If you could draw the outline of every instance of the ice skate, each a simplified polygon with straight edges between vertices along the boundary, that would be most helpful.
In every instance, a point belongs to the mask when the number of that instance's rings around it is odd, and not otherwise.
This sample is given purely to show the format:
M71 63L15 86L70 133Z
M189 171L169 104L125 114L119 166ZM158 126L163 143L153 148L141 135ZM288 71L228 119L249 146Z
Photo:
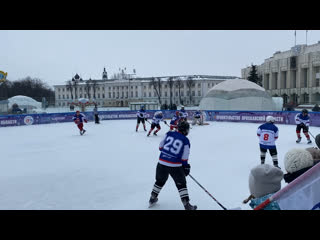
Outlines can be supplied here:
M301 138L298 138L296 141L296 143L300 143L301 142Z
M158 200L158 198L154 195L156 194L151 194L151 196L149 202L149 208L155 205L155 204Z
M190 201L186 202L183 202L185 210L196 210L197 208L197 206L196 205L192 205L188 202Z
M157 133L155 132L152 134L155 136L157 136Z
M311 139L309 139L307 143L310 144L312 143Z
M80 130L80 135L83 135L83 131Z

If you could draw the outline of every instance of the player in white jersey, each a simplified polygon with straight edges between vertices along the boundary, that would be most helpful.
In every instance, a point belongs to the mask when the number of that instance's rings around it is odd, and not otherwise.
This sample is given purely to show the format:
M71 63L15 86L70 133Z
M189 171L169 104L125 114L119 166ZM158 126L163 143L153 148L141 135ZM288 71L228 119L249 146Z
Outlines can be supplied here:
M157 128L157 130L152 134L156 136L157 136L157 132L160 131L161 127L160 126L160 121L163 121L166 125L167 123L164 119L163 113L161 111L157 111L157 113L156 111L152 120L151 128L147 135L148 136L150 136L151 132L153 131L156 126Z
M296 129L296 133L298 138L296 141L298 143L300 143L301 139L301 135L300 134L302 128L303 130L303 132L306 137L308 141L307 143L309 144L312 143L312 142L308 133L309 132L310 118L308 114L308 110L307 109L303 109L301 113L296 115L295 117L295 121L297 125Z
M277 149L275 143L275 142L278 138L279 131L277 127L274 125L275 119L271 116L267 116L266 121L266 123L261 125L258 129L257 131L257 135L259 139L260 148L260 152L261 164L265 164L266 153L268 149L269 151L273 161L273 165L276 167L280 167L278 166Z

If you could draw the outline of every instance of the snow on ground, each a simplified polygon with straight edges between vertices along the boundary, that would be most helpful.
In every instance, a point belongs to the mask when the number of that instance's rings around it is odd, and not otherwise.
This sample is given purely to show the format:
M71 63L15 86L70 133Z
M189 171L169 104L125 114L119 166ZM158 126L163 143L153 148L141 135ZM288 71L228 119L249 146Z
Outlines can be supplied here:
M107 120L96 126L92 121L85 125L86 132L84 136L80 136L75 123L63 123L0 128L3 141L1 147L0 190L0 209L23 209L42 210L50 209L59 210L63 209L134 210L148 210L148 202L155 179L155 171L159 155L158 145L169 127L162 124L162 128L157 137L153 136L147 137L140 124L139 132L135 132L136 120ZM221 203L227 208L241 207L243 209L252 209L247 205L242 204L242 200L249 196L248 177L251 168L260 163L258 140L256 133L257 128L260 124L248 123L210 122L209 126L194 126L191 130L189 136L191 147L189 162L191 166L191 175ZM184 210L173 181L170 177L159 196L159 202L151 209L158 210ZM221 210L222 208L202 189L190 178L190 177L186 177L191 203L197 205L199 210ZM283 158L286 152L293 147L297 147L295 129L295 125L277 125L279 129L279 137L277 144L280 167L284 170ZM319 129L311 126L310 131L315 136L319 133ZM302 143L297 146L304 148L309 147L304 137ZM267 155L266 163L272 164L270 155ZM282 180L282 188L287 184Z

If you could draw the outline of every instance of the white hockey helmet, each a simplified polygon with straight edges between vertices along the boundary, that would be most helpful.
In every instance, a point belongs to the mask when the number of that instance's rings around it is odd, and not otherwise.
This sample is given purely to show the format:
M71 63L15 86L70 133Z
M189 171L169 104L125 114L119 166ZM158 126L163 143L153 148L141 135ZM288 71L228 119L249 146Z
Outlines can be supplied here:
M275 118L272 116L267 116L266 118L266 122L270 122L274 123L275 122Z

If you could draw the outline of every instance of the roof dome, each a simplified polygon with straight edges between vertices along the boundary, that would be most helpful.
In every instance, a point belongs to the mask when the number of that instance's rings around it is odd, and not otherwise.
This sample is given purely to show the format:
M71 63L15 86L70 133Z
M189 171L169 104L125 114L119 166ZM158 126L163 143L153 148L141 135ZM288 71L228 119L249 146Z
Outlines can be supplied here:
M267 111L271 111L275 109L275 105L273 101L271 96L265 91L265 89L254 83L250 81L243 79L232 79L221 82L209 90L205 97L201 100L200 105L200 109L207 110L244 110Z

